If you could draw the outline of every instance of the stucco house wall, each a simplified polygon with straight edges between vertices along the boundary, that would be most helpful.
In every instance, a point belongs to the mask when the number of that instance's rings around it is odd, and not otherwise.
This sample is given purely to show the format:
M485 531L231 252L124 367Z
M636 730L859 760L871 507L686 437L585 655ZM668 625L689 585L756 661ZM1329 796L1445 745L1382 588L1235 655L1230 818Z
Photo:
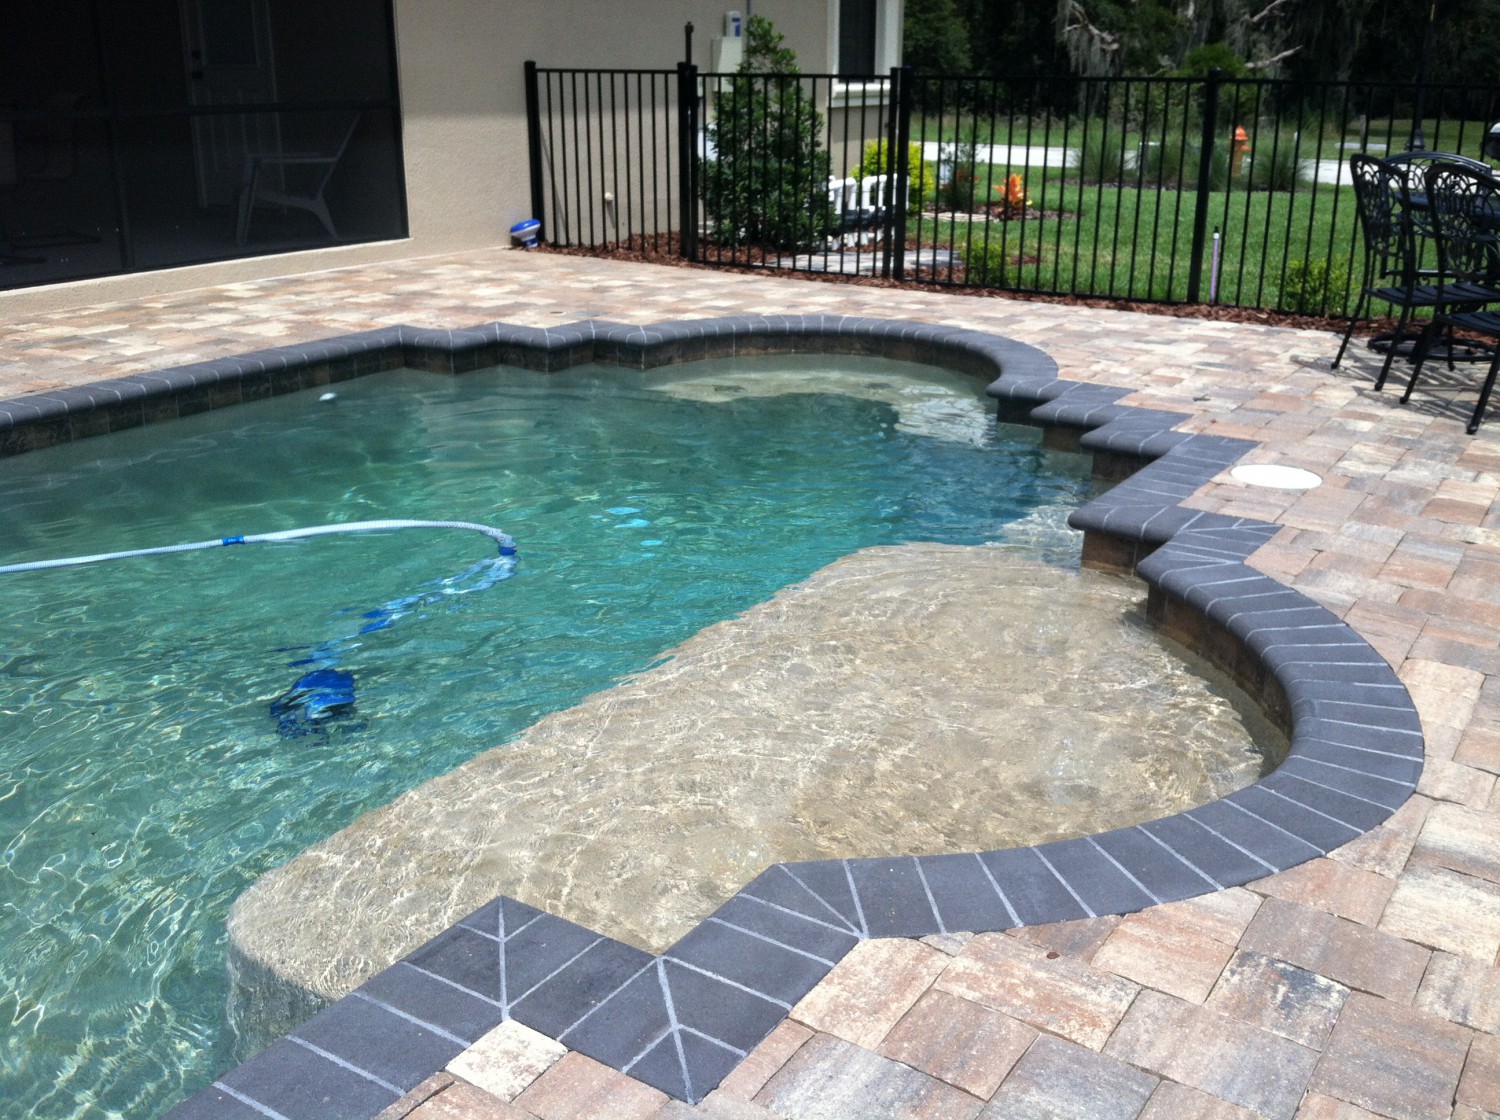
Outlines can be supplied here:
M522 65L529 59L554 67L672 68L683 57L685 23L695 23L693 60L701 69L710 66L710 38L722 34L727 6L696 0L639 0L628 5L575 0L395 0L395 31L401 102L409 236L400 240L343 246L87 280L0 293L0 314L16 315L201 286L508 243L510 225L531 215ZM838 0L757 0L752 11L773 20L807 71L831 71L836 64ZM900 0L882 0L883 43L899 43Z

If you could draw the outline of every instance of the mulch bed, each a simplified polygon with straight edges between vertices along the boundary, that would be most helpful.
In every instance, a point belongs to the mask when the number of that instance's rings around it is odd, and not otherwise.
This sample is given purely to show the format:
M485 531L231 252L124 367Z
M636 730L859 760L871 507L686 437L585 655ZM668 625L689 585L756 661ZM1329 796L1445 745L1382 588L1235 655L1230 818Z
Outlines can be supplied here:
M964 287L943 287L946 293L977 298L994 298L1127 311L1171 317L1316 330L1344 332L1348 319L1282 313L1264 309L1190 304L1167 304L1097 297L1017 293L999 289ZM900 281L860 275L700 263L683 260L679 255L676 235L636 236L614 249L540 246L539 251L574 257L593 257L685 268L735 272L882 288L932 292L934 285L913 280ZM1358 333L1363 336L1393 329L1394 320L1376 319L1363 323ZM768 251L767 256L773 258L782 254Z

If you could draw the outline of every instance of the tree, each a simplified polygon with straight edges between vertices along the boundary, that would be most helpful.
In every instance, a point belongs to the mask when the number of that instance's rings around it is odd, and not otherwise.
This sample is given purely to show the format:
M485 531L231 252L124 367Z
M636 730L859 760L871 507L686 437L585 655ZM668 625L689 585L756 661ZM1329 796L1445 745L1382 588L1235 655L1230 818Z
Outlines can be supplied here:
M712 103L713 118L704 129L715 157L703 165L702 195L707 213L715 224L713 238L720 245L756 245L778 250L805 249L823 239L830 226L827 186L831 159L822 146L823 120L801 78L794 51L783 46L784 38L767 18L752 15L745 25L746 51L737 73L716 94Z
M954 0L907 0L903 28L903 63L919 73L965 75L973 72L969 30Z
M1023 80L1054 77L1067 72L1067 58L1058 39L1053 14L1056 0L956 0L959 14L968 27L971 56L977 73L999 78Z
M1092 0L1087 7L1079 0L1059 0L1057 17L1060 34L1075 72L1089 77L1115 73L1150 74L1164 72L1178 64L1189 40L1190 25L1169 0Z
M1074 72L1148 75L1180 69L1190 50L1220 42L1243 60L1251 75L1311 80L1382 82L1414 78L1428 18L1436 13L1429 77L1434 83L1493 84L1500 80L1500 54L1492 48L1500 29L1500 0L1172 0L1054 0L1059 38L1067 45ZM1019 0L972 0L971 7L986 10L1014 9Z
M1351 70L1356 80L1391 80L1396 75L1411 80L1416 74L1429 15L1435 11L1434 34L1427 76L1432 83L1500 84L1500 57L1495 50L1496 34L1500 32L1500 0L1442 0L1434 6L1431 0L1390 0L1369 7L1364 13L1362 33L1356 36L1357 48L1353 56Z

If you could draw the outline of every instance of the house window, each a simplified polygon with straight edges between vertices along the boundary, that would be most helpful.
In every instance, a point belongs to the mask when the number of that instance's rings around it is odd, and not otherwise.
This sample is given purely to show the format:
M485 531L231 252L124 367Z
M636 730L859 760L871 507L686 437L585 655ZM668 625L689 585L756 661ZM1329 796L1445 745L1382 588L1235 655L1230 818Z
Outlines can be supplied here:
M842 76L867 76L875 73L877 66L877 12L879 0L839 0L838 73Z
M392 0L209 0L17 0L6 7L7 33L0 37L0 289L406 236L406 219ZM288 157L321 155L321 162Z

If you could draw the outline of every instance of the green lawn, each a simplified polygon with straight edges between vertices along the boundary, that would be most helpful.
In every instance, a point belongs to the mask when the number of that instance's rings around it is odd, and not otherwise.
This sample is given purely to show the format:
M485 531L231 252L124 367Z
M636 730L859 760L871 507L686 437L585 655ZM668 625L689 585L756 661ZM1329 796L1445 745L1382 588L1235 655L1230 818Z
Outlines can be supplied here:
M943 143L964 142L1001 145L1078 146L1086 125L1083 119L1072 114L984 117L952 111L942 114L914 115L911 125L911 140ZM1381 117L1353 118L1342 124L1336 119L1315 123L1289 117L1281 126L1286 134L1300 132L1310 155L1320 136L1324 157L1333 157L1338 143L1353 145L1348 151L1368 146L1391 155L1407 149L1412 129L1412 119ZM1424 122L1424 139L1427 150L1459 153L1481 159L1479 146L1490 121L1445 119ZM1274 122L1239 121L1252 132L1274 132ZM1143 130L1139 122L1123 126L1132 143L1139 143ZM1179 131L1185 123L1196 133L1197 122L1185 122L1180 113L1172 113L1172 131ZM1096 120L1086 127L1096 130L1100 127ZM1153 135L1159 128L1144 129Z
M924 244L953 250L969 263L971 276L986 286L1139 299L1180 301L1188 299L1196 192L1080 184L1076 180L1027 182L1032 203L1026 215L1007 221L938 221L931 212L909 218L908 236ZM1356 222L1352 190L1311 186L1297 193L1253 191L1233 187L1210 193L1208 229L1218 228L1221 235L1217 302L1337 315L1352 307L1359 260L1353 256ZM1317 289L1299 297L1298 278L1307 273L1310 260L1314 280L1323 261L1332 262L1332 293ZM1199 300L1210 299L1212 236L1205 240Z
M965 118L949 114L913 121L913 140L1073 149L1105 141L1113 158L1104 160L1105 175L1120 185L1079 184L1078 167L977 166L974 198L991 201L1008 173L1020 173L1039 219L949 224L925 212L915 233L923 243L953 249L977 264L972 273L986 284L1022 289L1158 300L1187 299L1196 191L1175 186L1196 181L1196 129L1191 127L1186 148L1180 129L1108 128L1095 120L1086 127L1081 119ZM1406 149L1412 122L1378 118L1323 128L1289 118L1280 131L1248 121L1252 149L1243 159L1246 170L1257 160L1300 166L1303 180L1293 191L1253 189L1246 176L1230 177L1228 135L1215 148L1214 190L1209 197L1208 229L1221 232L1217 302L1330 315L1346 314L1353 308L1360 272L1353 191L1308 182L1314 159L1325 168L1363 147L1390 153ZM1478 156L1486 122L1447 120L1427 123L1427 148ZM1162 189L1141 180L1140 163L1154 147L1188 163L1177 176L1165 176ZM1199 298L1209 299L1211 237L1206 241ZM958 208L945 198L941 209Z
M1482 158L1479 146L1488 126L1488 122L1478 121L1445 120L1436 122L1427 122L1424 128L1424 139L1427 150L1461 154L1477 159ZM1371 118L1363 127L1353 126L1345 133L1345 139L1352 143L1375 146L1385 145L1385 153L1392 154L1406 150L1410 137L1412 123L1410 119Z

